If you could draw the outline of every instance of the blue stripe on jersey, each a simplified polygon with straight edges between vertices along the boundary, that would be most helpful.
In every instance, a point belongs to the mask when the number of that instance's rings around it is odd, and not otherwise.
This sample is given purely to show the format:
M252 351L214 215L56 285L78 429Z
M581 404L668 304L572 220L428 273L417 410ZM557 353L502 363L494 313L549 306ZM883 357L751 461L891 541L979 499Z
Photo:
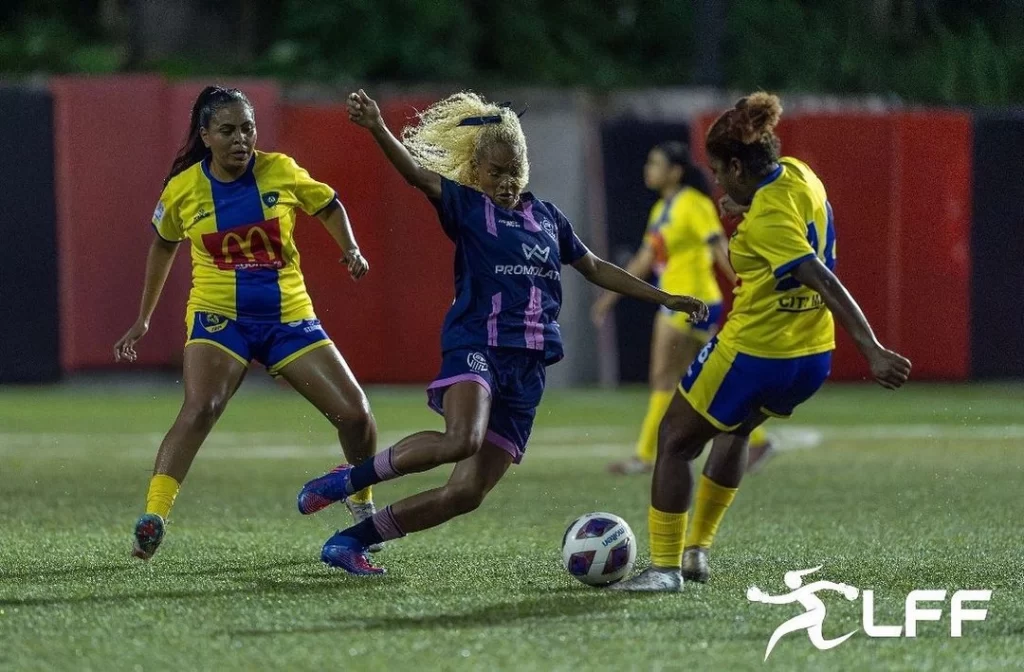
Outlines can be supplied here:
M221 232L240 226L255 224L264 221L264 217L260 192L253 173L254 156L246 173L234 181L225 183L218 180L209 173L208 159L202 162L202 167L211 184L217 230ZM235 270L236 288L236 311L238 318L255 317L265 320L281 321L281 296L278 269Z

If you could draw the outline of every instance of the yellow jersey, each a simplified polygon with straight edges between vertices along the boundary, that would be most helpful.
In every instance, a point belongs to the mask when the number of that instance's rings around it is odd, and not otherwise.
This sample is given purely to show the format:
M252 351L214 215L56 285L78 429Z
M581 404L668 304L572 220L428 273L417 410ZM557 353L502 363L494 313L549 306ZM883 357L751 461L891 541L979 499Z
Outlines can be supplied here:
M730 260L739 280L734 292L734 304L719 338L740 352L764 358L790 358L821 353L834 349L834 325L832 315L817 292L803 286L788 274L791 270L808 259L816 257L832 270L835 264L835 229L832 212L823 184L805 163L790 157L780 159L778 168L762 182L755 194L750 208L732 236L729 244Z
M654 272L659 278L659 286L665 291L673 294L693 296L709 304L721 302L721 293L714 273L711 243L724 233L713 201L697 189L687 186L668 199L661 199L652 207L644 240L655 252Z
M311 300L306 290L293 235L298 208L309 214L316 214L332 202L337 194L328 186L316 181L288 155L256 151L245 174L231 182L221 182L210 173L208 157L170 179L162 194L151 221L159 236L168 241L178 242L187 239L191 242L192 288L188 304L189 311L213 312L235 320L262 322L291 322L315 317Z

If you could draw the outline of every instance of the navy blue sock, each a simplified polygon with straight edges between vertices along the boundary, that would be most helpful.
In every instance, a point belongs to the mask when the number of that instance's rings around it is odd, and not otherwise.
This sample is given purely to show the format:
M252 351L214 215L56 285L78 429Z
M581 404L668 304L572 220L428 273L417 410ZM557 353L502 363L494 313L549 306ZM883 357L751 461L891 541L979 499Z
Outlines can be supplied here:
M349 484L348 489L353 493L358 492L368 487L379 483L382 479L378 476L374 467L374 458L369 458L353 468L349 475Z
M395 469L392 463L392 448L388 448L370 459L364 461L352 469L349 476L349 495L386 480L390 480L401 475Z
M343 535L354 538L360 542L363 546L368 546L381 543L383 540L382 535L378 532L372 516L348 528L342 532Z

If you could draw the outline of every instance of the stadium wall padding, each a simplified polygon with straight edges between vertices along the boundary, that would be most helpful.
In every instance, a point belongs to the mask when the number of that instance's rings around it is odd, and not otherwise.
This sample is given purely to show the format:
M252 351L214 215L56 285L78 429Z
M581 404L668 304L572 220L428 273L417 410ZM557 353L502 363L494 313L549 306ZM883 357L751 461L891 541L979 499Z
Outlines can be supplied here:
M29 87L0 86L0 143L5 159L0 165L0 181L6 189L0 228L5 247L5 256L0 275L0 383L31 383L50 382L59 378L60 372L57 246L56 214L54 206L53 117L51 96L47 91Z
M858 301L883 343L906 354L914 363L914 379L956 380L969 376L970 324L968 314L970 303L971 119L963 113L929 111L878 113L855 112L803 113L785 117L778 129L784 153L808 162L824 182L837 218L836 272ZM837 325L837 349L833 358L833 380L862 380L869 377L869 368L845 332ZM694 137L703 138L715 115L700 115L694 120ZM701 142L694 145L695 160L706 162Z
M1021 291L1024 286L1024 197L1024 170L1020 161L1024 153L1024 115L990 114L974 118L973 135L974 159L972 177L974 192L972 239L973 253L971 302L972 370L974 376L984 378L1024 377L1024 312L1021 308Z
M659 197L643 185L643 167L650 149L657 143L672 139L689 142L690 128L686 123L648 122L629 117L605 122L601 127L602 160L604 175L606 229L608 256L611 261L624 266L642 242L650 209ZM618 302L613 314L620 382L648 382L651 334L657 306L639 301L624 299Z

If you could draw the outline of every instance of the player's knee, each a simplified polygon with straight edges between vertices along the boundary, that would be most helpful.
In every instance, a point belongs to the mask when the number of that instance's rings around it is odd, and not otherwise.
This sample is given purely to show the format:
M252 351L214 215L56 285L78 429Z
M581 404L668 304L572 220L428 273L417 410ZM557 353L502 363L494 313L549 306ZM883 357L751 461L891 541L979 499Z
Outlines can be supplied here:
M367 402L359 404L348 405L327 415L336 429L343 430L361 435L365 433L366 431L374 421Z
M484 500L486 493L485 489L475 482L469 481L461 481L456 483L450 483L445 488L445 494L450 510L457 515L462 515L476 510Z
M699 456L703 446L695 444L691 439L686 423L672 412L668 412L663 418L659 427L658 454L662 455L680 457L687 460L692 460Z
M466 459L475 455L483 444L484 436L478 432L471 430L448 429L444 435L444 442L449 459L456 461Z
M194 427L208 429L212 427L223 413L227 405L228 397L215 396L206 399L186 401L183 415L188 423Z

